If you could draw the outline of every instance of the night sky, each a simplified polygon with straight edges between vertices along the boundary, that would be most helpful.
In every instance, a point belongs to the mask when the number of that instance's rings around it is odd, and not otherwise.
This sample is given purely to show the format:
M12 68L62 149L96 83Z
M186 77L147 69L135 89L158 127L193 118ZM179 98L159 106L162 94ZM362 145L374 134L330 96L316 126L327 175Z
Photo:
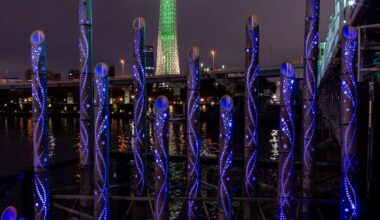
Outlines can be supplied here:
M214 47L216 51L216 66L224 64L228 67L235 67L242 68L244 64L245 20L251 14L256 14L260 19L261 44L260 61L261 67L276 66L287 60L303 55L304 31L305 0L177 0L178 34L181 71L185 71L186 52L189 47L195 45L199 46L201 50L201 60L208 66L211 62L209 51ZM79 67L78 34L78 0L0 0L0 77L24 77L25 70L30 67L30 46L29 37L33 30L38 29L45 31L47 39L48 69L57 72L65 73L70 69ZM159 0L94 0L94 63L104 61L117 67L117 72L121 72L119 62L120 57L126 57L127 72L129 72L132 59L132 30L131 25L134 18L138 16L145 17L147 24L147 43L156 45L159 9ZM328 28L328 21L333 9L334 0L321 0L321 40L325 39ZM4 73L7 68L8 73Z

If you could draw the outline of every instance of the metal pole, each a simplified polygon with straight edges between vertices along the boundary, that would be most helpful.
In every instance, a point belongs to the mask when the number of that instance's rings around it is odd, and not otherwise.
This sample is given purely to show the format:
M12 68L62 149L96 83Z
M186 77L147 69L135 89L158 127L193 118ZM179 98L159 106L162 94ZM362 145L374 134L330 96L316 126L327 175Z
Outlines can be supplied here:
M146 192L146 155L147 157L146 148L147 142L146 133L147 129L146 122L146 77L145 46L145 20L140 17L135 19L133 23L134 35L134 54L135 58L133 67L134 85L134 94L135 98L134 109L134 124L133 145L134 161L133 180L135 188L135 192L137 196L145 196Z
M246 35L245 66L246 70L244 106L245 124L244 146L245 166L244 164L245 178L245 190L247 197L252 198L255 192L256 176L256 169L258 150L258 107L256 103L257 95L257 79L259 72L259 24L258 17L254 15L248 17L246 24ZM255 211L254 204L250 202L246 202L244 216L245 219L253 219L255 215Z
M33 74L32 77L32 114L33 126L34 168L34 219L39 220L46 220L50 219L50 200L49 177L48 167L49 165L48 129L47 120L47 96L46 53L46 49L45 34L41 31L37 30L32 33L31 38L31 57Z
M356 66L357 62L356 58L357 48L357 38L358 32L353 26L345 26L342 31L343 36L342 39L342 65L340 99L340 106L341 116L340 120L341 124L341 138L342 142L341 151L342 162L341 167L341 184L340 201L341 199L340 216L341 219L357 219L359 215L357 197L357 186L356 177L357 157L356 159L357 151L356 135L357 121L357 109L358 99L356 75L357 71Z
M96 73L95 84L94 106L95 114L94 134L95 152L94 183L94 215L97 220L105 220L110 219L109 210L109 149L109 96L108 92L109 86L108 66L104 63L100 63L96 65L94 72Z
M302 190L302 197L307 198L312 198L313 196L315 167L315 135L317 103L317 87L318 61L319 47L318 49L319 35L319 0L306 0L305 36L305 44L304 53L305 59L304 66L303 97L303 115L302 113L303 121L302 132L303 154L303 167ZM310 219L310 203L302 203L301 211L303 219Z
M200 157L201 143L199 138L200 136L200 114L199 110L200 102L200 79L199 58L200 52L198 47L191 47L188 53L188 63L187 96L188 97L186 109L187 115L187 170L188 192L188 196L190 200L188 201L188 219L198 219L201 214L201 203L198 201L191 200L200 197L200 176L201 178L200 169Z
M79 29L80 35L79 39L80 61L80 107L80 152L79 150L80 158L80 195L92 195L94 188L93 184L94 182L93 178L94 166L94 157L93 134L94 130L93 119L93 75L92 71L93 67L92 60L92 0L79 0ZM80 208L81 212L92 215L93 211L93 201L80 200Z
M218 218L219 220L228 219L228 220L232 219L232 215L233 211L231 195L231 182L232 180L230 174L233 158L232 138L233 128L233 100L230 96L226 95L221 98L220 105L219 133L219 191Z
M295 140L296 136L295 115L294 104L295 106L295 93L297 88L295 80L294 67L289 63L284 63L281 67L281 73L280 80L281 84L280 91L280 135L279 158L278 192L278 219L283 220L294 219L294 195L293 191L294 183L294 175L293 171Z
M247 19L246 28L246 69L245 92L245 136L244 140L245 158L245 190L248 197L254 197L254 185L256 181L256 169L258 149L258 111L256 103L257 93L257 79L259 72L259 25L257 16L252 15Z
M168 149L169 127L169 102L166 96L159 96L155 103L155 108L154 137L154 144L155 166L155 191L156 195L155 206L155 220L169 220L169 160Z

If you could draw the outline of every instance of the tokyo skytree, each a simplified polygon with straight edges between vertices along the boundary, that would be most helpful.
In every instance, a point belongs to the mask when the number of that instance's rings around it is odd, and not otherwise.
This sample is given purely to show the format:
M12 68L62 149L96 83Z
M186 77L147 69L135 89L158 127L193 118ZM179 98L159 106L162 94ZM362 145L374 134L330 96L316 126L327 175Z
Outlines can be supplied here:
M160 0L160 11L159 30L158 34L156 71L155 74L159 75L180 74L179 61L177 40L176 5L176 0Z

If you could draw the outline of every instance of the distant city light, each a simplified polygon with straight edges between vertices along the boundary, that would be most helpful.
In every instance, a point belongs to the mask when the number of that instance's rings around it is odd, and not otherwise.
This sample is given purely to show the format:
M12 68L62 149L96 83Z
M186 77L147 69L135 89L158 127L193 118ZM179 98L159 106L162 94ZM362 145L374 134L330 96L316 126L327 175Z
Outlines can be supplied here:
M220 68L225 69L225 65L221 65L223 66Z

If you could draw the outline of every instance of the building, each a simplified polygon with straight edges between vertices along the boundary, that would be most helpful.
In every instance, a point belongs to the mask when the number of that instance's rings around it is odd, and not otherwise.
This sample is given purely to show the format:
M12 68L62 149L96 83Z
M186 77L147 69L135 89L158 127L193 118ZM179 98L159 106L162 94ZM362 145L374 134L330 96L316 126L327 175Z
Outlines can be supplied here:
M146 45L146 52L145 50L146 58L146 74L149 75L154 75L155 71L155 62L154 55L155 57L154 46L152 45Z
M75 69L71 69L70 71L69 69L68 75L68 79L71 80L79 80L80 76L80 74L79 70Z
M177 20L176 11L176 0L160 0L160 11L159 28L157 48L157 59L155 74L160 75L181 74L180 73L177 37L177 25L176 18Z

